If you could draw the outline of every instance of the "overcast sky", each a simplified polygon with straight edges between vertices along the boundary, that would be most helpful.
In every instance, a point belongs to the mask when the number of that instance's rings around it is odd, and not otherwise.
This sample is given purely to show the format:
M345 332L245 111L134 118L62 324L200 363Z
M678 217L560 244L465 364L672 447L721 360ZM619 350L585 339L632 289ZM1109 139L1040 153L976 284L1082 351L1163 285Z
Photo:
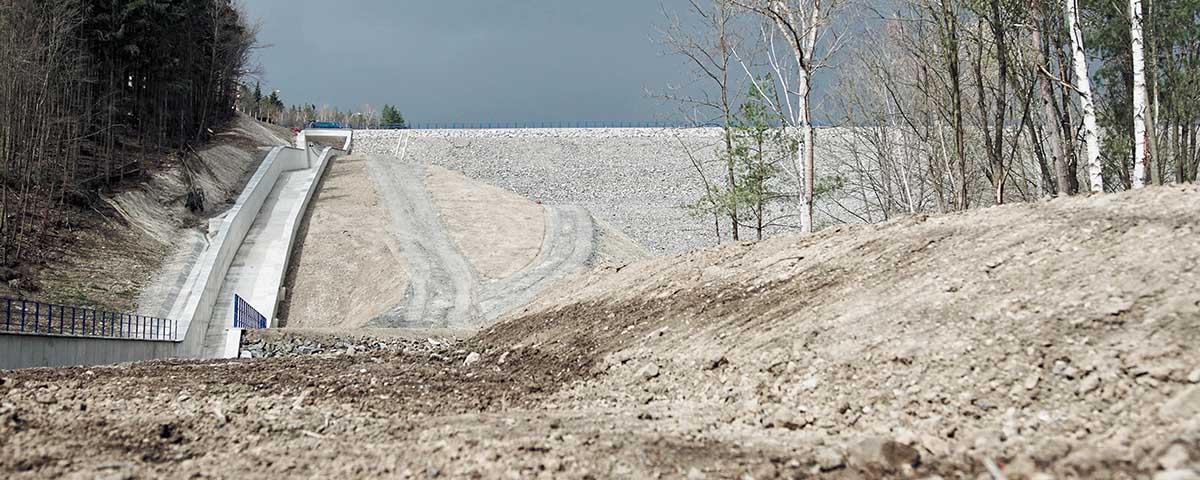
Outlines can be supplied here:
M676 107L647 96L646 90L661 92L669 85L688 81L688 69L679 58L661 55L656 27L664 24L662 8L683 8L684 0L244 0L249 15L262 21L260 42L271 45L258 53L266 74L263 90L279 89L285 102L325 104L356 110L368 102L377 108L386 103L397 105L410 122L489 121L637 121L674 119Z

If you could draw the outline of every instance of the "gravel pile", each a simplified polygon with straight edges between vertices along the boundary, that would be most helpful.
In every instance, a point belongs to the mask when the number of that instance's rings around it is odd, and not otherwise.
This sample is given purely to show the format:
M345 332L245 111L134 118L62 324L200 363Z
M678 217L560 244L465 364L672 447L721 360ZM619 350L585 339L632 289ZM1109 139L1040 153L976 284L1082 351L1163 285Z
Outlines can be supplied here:
M436 354L449 351L451 347L458 343L457 339L437 337L419 338L393 337L378 337L366 335L318 334L279 332L262 332L248 331L242 336L241 357L246 358L266 358L316 356L329 356L390 353L395 354Z
M505 188L546 204L578 205L587 208L595 217L616 227L656 254L672 253L715 244L710 220L693 218L681 206L700 198L702 191L697 175L681 143L703 162L715 161L714 147L720 140L720 129L512 129L508 130L457 130L357 131L355 139L355 152L396 156L403 151L406 161L421 161L462 172L468 176Z

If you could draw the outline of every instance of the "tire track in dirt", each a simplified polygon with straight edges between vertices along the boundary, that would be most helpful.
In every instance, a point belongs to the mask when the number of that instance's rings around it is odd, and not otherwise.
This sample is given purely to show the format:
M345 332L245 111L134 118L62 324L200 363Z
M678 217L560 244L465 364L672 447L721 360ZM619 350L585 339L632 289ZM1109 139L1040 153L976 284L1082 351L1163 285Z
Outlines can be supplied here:
M548 206L544 206L546 227L541 248L536 258L522 270L509 277L483 286L480 290L479 309L485 320L494 320L504 313L527 303L540 291L551 284L582 268L592 256L595 248L593 219L586 209L576 206Z
M591 214L583 207L563 205L547 205L543 207L546 228L537 256L520 271L503 279L484 284L467 259L455 246L424 183L427 166L419 160L373 155L368 157L368 170L376 183L381 199L391 215L393 233L410 267L410 282L403 299L386 313L371 320L367 326L387 328L414 327L447 327L466 326L494 320L506 312L528 303L536 294L555 282L585 267L595 252L595 226Z
M425 166L421 164L406 163L396 158L368 156L368 169L391 216L395 236L409 264L410 281L403 300L386 313L371 320L367 325L373 327L451 327L471 324L477 316L475 301L476 277L467 261L455 248L424 186Z

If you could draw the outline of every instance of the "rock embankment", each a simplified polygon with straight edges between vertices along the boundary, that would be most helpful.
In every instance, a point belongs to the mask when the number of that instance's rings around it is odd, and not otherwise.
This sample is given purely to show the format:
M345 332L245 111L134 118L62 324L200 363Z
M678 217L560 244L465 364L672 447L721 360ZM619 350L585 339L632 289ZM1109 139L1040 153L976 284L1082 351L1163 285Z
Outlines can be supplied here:
M715 160L714 147L720 139L720 129L513 129L509 130L387 130L356 132L355 147L357 153L403 157L407 161L431 163L515 192L533 200L552 205L577 205L588 209L596 219L612 225L655 253L673 253L715 244L710 219L694 218L682 207L699 199L703 193L701 183L688 155L689 151L699 162L710 164Z
M411 355L444 353L453 351L453 347L461 342L458 337L441 332L432 332L427 336L414 333L398 336L394 333L377 335L354 333L319 333L303 330L251 331L244 332L240 354L244 358L289 358L311 356L334 357L344 355L353 356L363 354L400 354Z

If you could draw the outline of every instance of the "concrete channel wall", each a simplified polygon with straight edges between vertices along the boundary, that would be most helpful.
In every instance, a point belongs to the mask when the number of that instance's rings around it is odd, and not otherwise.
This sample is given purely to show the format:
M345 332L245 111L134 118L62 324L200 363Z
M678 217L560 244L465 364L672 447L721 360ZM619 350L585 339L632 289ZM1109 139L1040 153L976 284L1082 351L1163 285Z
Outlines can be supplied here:
M301 187L308 189L298 200L303 203L285 221L286 226L275 234L286 238L286 252L280 252L284 271L301 218L330 158L346 152L328 147L318 149L306 148L276 147L265 158L231 209L224 214L217 233L189 275L184 287L185 294L181 295L168 318L177 319L182 336L174 341L156 341L54 336L0 334L0 369L80 365L105 364L161 358L201 358L206 350L205 338L211 327L224 327L211 325L221 290L236 254L281 176L287 171L314 170L311 180ZM283 282L281 270L274 286L276 293ZM229 343L222 337L221 344Z

